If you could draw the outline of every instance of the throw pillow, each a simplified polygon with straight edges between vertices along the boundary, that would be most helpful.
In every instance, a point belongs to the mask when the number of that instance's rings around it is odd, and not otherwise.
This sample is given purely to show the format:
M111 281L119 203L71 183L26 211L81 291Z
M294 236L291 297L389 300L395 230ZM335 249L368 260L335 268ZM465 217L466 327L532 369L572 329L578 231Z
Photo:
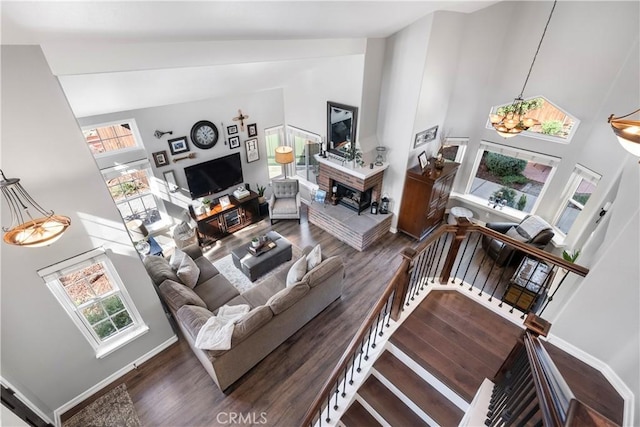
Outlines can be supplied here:
M286 286L288 287L292 286L297 283L303 278L307 271L307 262L308 264L307 256L303 256L295 262L291 267L287 275L286 280Z
M321 249L320 244L317 244L307 256L307 271L311 270L320 264L322 261Z
M181 249L176 247L174 252L171 257L169 263L171 267L174 271L178 270L181 264L184 257L187 256Z
M504 234L518 241L523 242L527 242L529 239L526 237L521 235L515 227L512 227Z
M182 259L182 261L177 271L177 275L184 284L189 287L193 289L196 285L200 274L200 270L194 261L190 257L185 255Z

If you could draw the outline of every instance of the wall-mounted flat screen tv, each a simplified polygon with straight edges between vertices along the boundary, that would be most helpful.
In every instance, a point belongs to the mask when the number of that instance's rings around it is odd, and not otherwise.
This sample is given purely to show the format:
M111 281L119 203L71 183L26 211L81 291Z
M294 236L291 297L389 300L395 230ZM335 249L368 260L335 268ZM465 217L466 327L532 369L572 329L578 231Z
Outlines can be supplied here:
M221 192L231 187L237 186L243 183L243 177L240 154L236 153L230 155L187 167L184 169L191 197L193 199Z

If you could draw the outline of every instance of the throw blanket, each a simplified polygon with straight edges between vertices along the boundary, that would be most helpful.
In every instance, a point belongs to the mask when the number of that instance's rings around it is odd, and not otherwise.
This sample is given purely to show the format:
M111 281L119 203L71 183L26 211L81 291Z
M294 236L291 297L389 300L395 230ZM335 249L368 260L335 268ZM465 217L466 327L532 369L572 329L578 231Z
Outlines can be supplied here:
M549 229L550 225L540 218L535 216L530 216L519 224L518 228L526 233L529 237L529 239L533 239L536 236L542 231Z
M250 311L250 306L243 303L242 305L230 306L225 305L219 308L217 315L210 318L207 321L201 328L197 335L195 344L198 348L206 350L229 350L231 347L231 340L235 321L241 318Z

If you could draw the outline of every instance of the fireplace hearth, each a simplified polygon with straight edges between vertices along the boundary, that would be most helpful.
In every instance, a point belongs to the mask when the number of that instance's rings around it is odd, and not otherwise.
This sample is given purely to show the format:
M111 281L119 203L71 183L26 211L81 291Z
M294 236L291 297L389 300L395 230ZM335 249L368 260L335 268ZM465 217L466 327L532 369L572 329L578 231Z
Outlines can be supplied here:
M372 189L361 191L355 189L338 182L334 183L337 187L337 193L338 203L343 205L355 211L359 214L370 207L371 201Z

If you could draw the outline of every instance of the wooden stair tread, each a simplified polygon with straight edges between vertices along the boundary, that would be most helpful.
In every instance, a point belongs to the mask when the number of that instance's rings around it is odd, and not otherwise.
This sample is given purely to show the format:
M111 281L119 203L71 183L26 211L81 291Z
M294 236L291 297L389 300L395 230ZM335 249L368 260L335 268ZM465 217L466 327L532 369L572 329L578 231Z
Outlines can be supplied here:
M601 372L547 342L543 342L543 345L549 354L554 363L577 398L609 419L619 425L623 424L624 400L617 392Z
M350 406L340 420L346 427L362 427L364 426L371 427L382 426L356 399Z
M404 403L388 389L377 379L373 376L370 376L357 393L379 414L392 426L399 426L397 427L410 426L415 427L428 425Z
M458 425L464 414L464 412L397 358L386 350L375 363L374 368L395 386L415 404L419 407L440 425L447 426Z

